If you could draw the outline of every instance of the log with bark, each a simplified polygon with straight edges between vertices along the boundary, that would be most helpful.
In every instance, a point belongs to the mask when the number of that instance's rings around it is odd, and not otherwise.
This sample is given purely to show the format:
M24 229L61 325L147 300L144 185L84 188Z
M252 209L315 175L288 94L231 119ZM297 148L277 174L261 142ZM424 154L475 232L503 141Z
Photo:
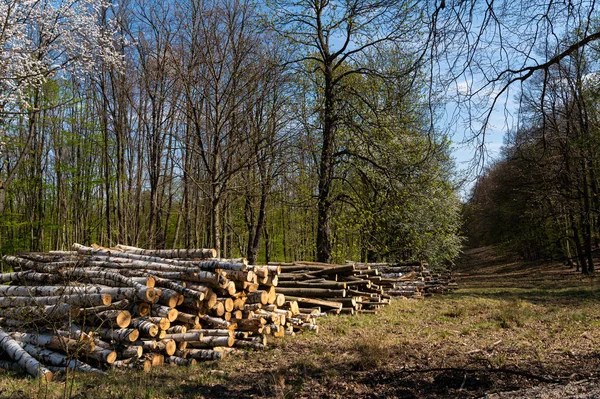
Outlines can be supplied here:
M47 381L51 381L53 377L53 373L48 368L44 367L41 363L22 348L18 341L16 341L9 336L4 330L0 329L0 346L10 359L12 360L30 375L36 377L45 379Z
M16 272L0 275L0 282L11 283L0 287L0 326L10 330L17 340L17 354L40 364L36 357L42 361L48 379L53 369L73 369L97 372L113 367L147 369L165 364L184 365L200 360L216 360L233 351L232 347L263 349L266 344L264 333L281 336L294 331L294 326L313 323L315 318L293 319L299 308L296 302L287 300L285 293L277 291L281 269L278 265L248 266L245 259L213 259L214 255L211 250L151 250L122 246L111 248L73 244L73 251L57 251L49 253L29 253L4 259ZM311 290L327 290L330 295L343 296L344 284L327 285L330 274L309 277L313 280L321 280L322 286L291 284L285 288ZM325 270L325 266L309 267L308 272ZM14 367L24 368L13 358ZM72 322L79 326L71 330ZM41 322L51 319L52 324Z

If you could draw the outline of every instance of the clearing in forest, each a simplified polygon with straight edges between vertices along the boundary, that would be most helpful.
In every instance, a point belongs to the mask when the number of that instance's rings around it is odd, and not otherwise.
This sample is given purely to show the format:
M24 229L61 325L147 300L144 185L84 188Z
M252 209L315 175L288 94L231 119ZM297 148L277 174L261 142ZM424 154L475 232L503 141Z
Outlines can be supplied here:
M378 315L332 316L320 320L320 333L270 340L270 349L197 365L190 368L159 368L148 372L113 372L107 377L77 374L74 378L44 385L12 375L0 379L0 397L28 397L129 398L239 398L261 397L300 398L407 398L532 397L589 397L600 394L595 382L600 375L600 288L597 279L583 276L558 263L525 263L507 255L500 255L493 247L467 250L457 267L459 288L455 293L421 300L396 300Z

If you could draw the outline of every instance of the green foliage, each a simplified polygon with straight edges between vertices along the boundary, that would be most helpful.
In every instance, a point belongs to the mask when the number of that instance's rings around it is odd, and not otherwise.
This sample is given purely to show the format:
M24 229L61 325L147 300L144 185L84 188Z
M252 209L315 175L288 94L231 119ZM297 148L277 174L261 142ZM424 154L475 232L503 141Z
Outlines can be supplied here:
M334 224L338 235L335 248L336 259L360 258L364 260L386 260L424 259L437 266L456 258L461 245L459 204L451 182L452 165L449 155L449 141L429 130L427 105L419 89L407 81L407 77L399 74L396 79L381 79L376 76L354 77L347 87L348 92L364 94L359 100L349 96L347 101L353 103L344 119L340 149L343 176L337 186L339 202ZM387 76L394 76L399 73L397 62L402 59L402 54L397 48L390 48L373 58L373 64Z
M202 42L184 1L137 20L137 5L124 5L124 24L133 23L146 38L122 49L128 69L122 74L107 67L92 79L76 79L66 70L27 92L31 106L14 115L3 115L0 122L6 145L2 150L0 176L4 189L0 215L0 252L5 253L28 250L68 249L72 242L174 247L213 246L215 212L220 218L222 255L234 257L247 256L250 229L246 213L246 202L255 221L262 187L267 189L266 220L258 254L258 262L316 258L319 172L324 96L323 58L314 46L307 54L316 56L294 69L278 70L289 54L278 53L283 44L257 28L261 22L250 2L208 2L195 16L207 31L219 30ZM333 261L423 259L439 265L456 257L461 241L458 232L458 203L453 186L448 139L429 129L431 118L419 71L415 66L415 48L398 43L374 41L370 49L341 58L333 73L335 83L332 116L335 120L330 200ZM418 38L417 15L401 2L388 7L373 2L372 7L388 14L405 36ZM368 9L353 9L361 18L349 21L362 39L371 40L375 31L387 35L383 26L374 26ZM173 11L181 18L181 40L200 47L173 45L169 23ZM223 55L196 60L203 44L215 45ZM347 5L338 2L332 11L335 18L346 18L340 10ZM172 59L159 55L176 48L182 53ZM241 27L251 27L247 37L237 30ZM225 38L234 31L243 36ZM330 25L344 33L342 25ZM364 64L373 70L363 73ZM313 4L303 3L309 11Z

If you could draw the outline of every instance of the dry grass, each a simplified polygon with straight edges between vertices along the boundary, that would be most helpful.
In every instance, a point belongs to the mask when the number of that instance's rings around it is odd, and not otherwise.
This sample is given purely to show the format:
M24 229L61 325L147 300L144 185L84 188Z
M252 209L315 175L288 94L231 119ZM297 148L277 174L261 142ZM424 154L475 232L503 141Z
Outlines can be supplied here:
M600 291L595 279L585 279L559 265L524 265L498 257L488 251L471 253L462 267L461 289L453 294L420 301L398 300L378 315L340 316L322 320L320 333L271 340L271 350L251 353L220 362L210 362L186 369L174 368L154 369L150 373L114 372L103 378L79 374L72 384L72 396L82 398L214 398L273 397L281 398L446 397L473 397L487 393L537 385L549 380L564 381L596 377L600 368ZM66 381L50 384L47 390L37 382L9 374L0 379L0 397L28 397L61 398L71 391Z

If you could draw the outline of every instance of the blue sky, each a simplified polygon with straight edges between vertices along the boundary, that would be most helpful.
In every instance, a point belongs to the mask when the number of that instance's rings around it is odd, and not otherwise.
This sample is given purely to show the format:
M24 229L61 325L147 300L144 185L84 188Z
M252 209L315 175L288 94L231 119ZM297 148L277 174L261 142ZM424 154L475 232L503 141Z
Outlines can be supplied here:
M459 176L465 179L464 184L460 191L461 196L466 199L477 177L477 173L481 168L477 167L473 167L474 158L479 154L475 144L471 143L464 143L465 137L465 129L456 128L456 130L452 135L452 155L455 161L456 169L459 173ZM498 128L504 120L504 116L502 111L494 111L491 120L493 125L488 128L485 141L486 154L484 160L486 165L499 157L506 130Z
M514 128L517 124L518 105L515 99L518 90L509 90L499 98L492 110L492 100L498 92L490 91L479 99L480 111L470 108L474 113L479 112L472 121L468 117L468 106L464 104L460 106L456 102L457 95L463 95L469 91L473 92L474 87L469 88L467 82L457 82L453 92L448 93L448 99L446 103L445 112L439 123L441 131L446 131L452 139L452 153L460 179L464 179L464 184L460 191L462 198L466 199L477 178L483 167L488 165L499 157L503 146L506 133ZM488 123L484 135L477 135L482 125L479 120L490 111ZM483 143L483 158L479 146ZM474 84L484 84L482 81Z

